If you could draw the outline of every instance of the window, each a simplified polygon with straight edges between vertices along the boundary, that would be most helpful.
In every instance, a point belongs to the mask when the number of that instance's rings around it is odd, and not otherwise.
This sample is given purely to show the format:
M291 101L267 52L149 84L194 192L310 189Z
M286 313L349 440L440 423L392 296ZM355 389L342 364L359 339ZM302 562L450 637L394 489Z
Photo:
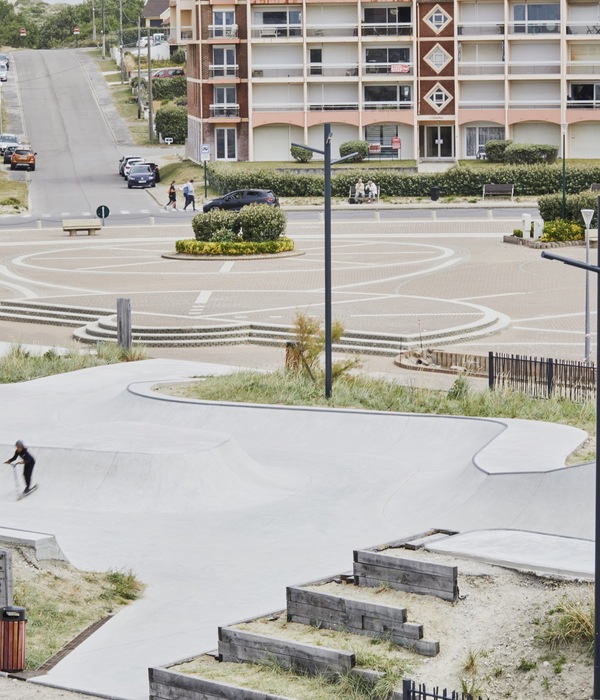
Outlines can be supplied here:
M322 63L322 48L310 48L309 51L310 75L321 75L323 70Z
M466 139L465 150L465 156L474 158L477 154L479 146L484 146L490 140L503 140L505 137L505 131L504 127L499 127L480 126L476 127L465 127L465 134Z
M213 60L212 73L211 77L236 77L237 73L237 69L235 53L235 47L223 47L213 46Z
M425 99L437 112L441 112L443 108L447 105L447 103L453 99L451 94L443 87L438 83L425 95Z
M253 16L253 23L259 26L259 35L263 37L268 36L301 36L302 13L300 9L279 9L266 10L255 12ZM261 25L265 29L260 29Z
M451 23L451 17L437 4L429 13L425 15L424 20L435 32L438 35L450 21Z
M438 74L452 59L451 55L441 46L438 43L429 53L425 55L424 59Z
M407 35L411 34L411 8L404 6L396 6L394 7L365 7L363 11L363 21L362 34L366 36L381 35Z
M236 128L215 128L216 152L216 160L236 160Z
M236 86L214 86L214 102L211 108L211 116L234 117L239 116L239 106L236 101Z
M410 64L410 49L406 48L367 48L365 52L365 59L367 66L367 73L377 73L404 72L409 71L392 71L392 64L396 65L401 64Z
M560 33L560 6L557 2L551 4L525 4L513 5L513 18L515 22L514 29L515 33Z
M213 36L218 37L235 36L233 28L235 27L235 14L234 10L215 10L213 13Z
M365 85L364 90L364 108L368 110L377 109L396 109L409 108L411 105L411 86L395 84L397 85Z

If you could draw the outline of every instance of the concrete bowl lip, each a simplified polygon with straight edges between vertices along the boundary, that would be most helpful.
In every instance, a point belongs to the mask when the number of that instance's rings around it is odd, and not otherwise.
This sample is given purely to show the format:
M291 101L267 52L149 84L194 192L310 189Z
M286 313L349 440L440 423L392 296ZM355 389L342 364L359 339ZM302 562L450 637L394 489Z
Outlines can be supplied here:
M161 254L161 258L176 260L206 261L223 260L258 260L275 259L300 256L304 255L305 251L286 251L280 253L248 255L196 255L181 253L167 253Z

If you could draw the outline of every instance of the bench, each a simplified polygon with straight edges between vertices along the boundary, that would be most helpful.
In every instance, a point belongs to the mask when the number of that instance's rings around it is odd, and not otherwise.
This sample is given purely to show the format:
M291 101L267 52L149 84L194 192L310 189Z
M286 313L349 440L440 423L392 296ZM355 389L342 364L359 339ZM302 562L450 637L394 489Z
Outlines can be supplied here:
M595 191L600 191L600 183L592 183L590 186L590 191L594 192Z
M360 202L356 196L355 186L350 186L349 190L348 201L349 204L357 204ZM379 196L380 192L378 187L377 194L375 198L370 201L377 203L379 202ZM365 192L365 197L360 199L363 202L369 202L369 197Z
M514 193L514 184L496 184L488 183L483 185L483 198L484 200L486 195L491 196L510 196L512 202Z
M63 231L68 232L70 236L76 235L80 231L85 231L89 235L93 235L102 228L102 220L95 218L91 219L72 219L63 221Z

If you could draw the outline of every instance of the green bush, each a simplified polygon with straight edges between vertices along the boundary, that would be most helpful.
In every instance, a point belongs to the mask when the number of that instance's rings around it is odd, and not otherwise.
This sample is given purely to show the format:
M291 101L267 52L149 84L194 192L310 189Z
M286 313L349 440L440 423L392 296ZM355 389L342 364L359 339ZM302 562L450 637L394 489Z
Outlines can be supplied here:
M306 163L311 161L313 157L313 152L308 149L304 148L300 146L291 146L290 152L295 161Z
M585 240L584 227L579 224L572 221L567 221L560 219L546 222L544 226L544 232L540 239L545 242L554 241L562 241Z
M504 163L504 155L506 148L513 142L510 140L488 140L485 144L486 154L486 158L489 162L500 163Z
M210 239L211 242L235 242L239 241L239 234L234 231L234 230L224 227L213 232Z
M519 238L523 238L523 231L520 229L514 229L512 235L515 237Z
M538 164L543 163L550 164L556 161L558 151L557 147L551 145L539 144L512 143L506 147L504 154L504 162L511 164Z
M177 99L187 95L187 80L185 76L176 76L171 78L155 79L152 82L152 93L153 99L165 102Z
M576 222L583 224L583 219L581 213L581 209L590 209L594 210L594 215L590 227L593 228L598 228L598 222L596 209L598 202L597 193L588 190L575 194L568 194L565 198L565 211L564 220ZM541 196L538 200L538 207L542 218L546 221L552 221L562 218L562 193L550 194Z
M344 157L355 152L358 154L354 158L348 159L347 162L359 162L365 159L368 155L369 146L367 141L353 140L341 144L339 148L340 157Z
M286 237L282 237L276 240L258 241L241 241L237 242L217 241L211 241L207 242L190 239L176 241L176 252L181 253L195 255L246 255L273 254L290 251L294 250L294 241Z
M163 139L169 137L174 139L174 143L179 144L184 144L187 136L187 109L183 107L178 107L167 105L156 111L155 118L156 131L161 135Z
M270 240L275 240L284 235L287 221L285 213L278 207L274 207L264 204L251 204L242 208L239 213L239 223L241 226L243 241L253 241L258 242Z
M192 227L196 240L201 241L207 241L214 240L214 236L219 232L225 230L230 231L237 238L240 232L241 226L238 213L234 212L219 210L214 210L203 214L199 214L192 219Z
M179 66L185 66L186 58L186 52L182 49L178 49L172 54L171 58L171 62Z

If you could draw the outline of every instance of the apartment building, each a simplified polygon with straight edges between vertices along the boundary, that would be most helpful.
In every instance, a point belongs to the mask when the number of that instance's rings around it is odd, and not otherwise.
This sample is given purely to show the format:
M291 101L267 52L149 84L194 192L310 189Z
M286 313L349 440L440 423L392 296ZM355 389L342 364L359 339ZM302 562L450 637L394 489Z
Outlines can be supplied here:
M372 154L403 159L446 161L476 157L478 147L490 139L510 138L518 142L555 144L571 158L600 158L600 1L562 0L543 2L413 0L409 2L279 0L170 0L187 11L185 21L192 26L192 38L188 43L188 144L191 157L199 160L200 143L211 144L211 160L289 160L292 141L323 148L323 123L332 124L334 154L341 143L353 139L368 140Z

